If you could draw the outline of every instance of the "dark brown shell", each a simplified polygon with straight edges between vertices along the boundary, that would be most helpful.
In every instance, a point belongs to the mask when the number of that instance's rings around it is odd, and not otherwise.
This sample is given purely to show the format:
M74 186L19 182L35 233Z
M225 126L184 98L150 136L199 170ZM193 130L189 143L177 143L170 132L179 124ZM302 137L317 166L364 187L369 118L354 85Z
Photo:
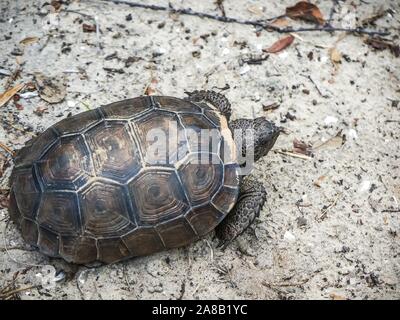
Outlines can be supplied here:
M176 98L161 96L135 98L114 103L64 119L48 129L29 143L18 153L11 181L10 215L19 226L26 241L40 249L43 253L75 263L87 263L98 260L109 263L133 256L147 255L161 250L183 246L206 234L216 227L231 209L237 200L239 179L238 166L235 160L235 146L225 118L214 109L206 105L200 105ZM161 128L167 135L172 133L185 137L181 144L169 144L169 158L167 163L155 163L149 151L150 146L145 135L153 128ZM208 164L195 164L200 154L192 151L194 140L190 140L189 133L196 132L200 129L214 129L219 135L219 144L210 152L206 147L209 142L201 144L202 151L214 160ZM171 122L177 124L169 130ZM174 137L167 136L169 142Z

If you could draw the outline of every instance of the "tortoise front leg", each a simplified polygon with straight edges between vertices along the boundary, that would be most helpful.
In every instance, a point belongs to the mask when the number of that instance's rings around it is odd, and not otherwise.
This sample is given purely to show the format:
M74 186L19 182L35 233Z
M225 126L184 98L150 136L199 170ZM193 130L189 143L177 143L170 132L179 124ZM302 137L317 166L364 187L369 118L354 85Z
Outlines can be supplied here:
M264 186L259 182L250 176L248 176L242 181L238 200L235 206L227 216L216 228L216 235L221 241L219 245L224 249L228 245L246 230L250 224L254 222L255 218L258 217L266 199L266 192Z
M228 99L223 95L214 91L210 90L196 90L192 92L185 92L188 96L186 99L190 101L197 102L205 101L211 104L221 112L227 119L229 121L232 112L231 109L231 105Z

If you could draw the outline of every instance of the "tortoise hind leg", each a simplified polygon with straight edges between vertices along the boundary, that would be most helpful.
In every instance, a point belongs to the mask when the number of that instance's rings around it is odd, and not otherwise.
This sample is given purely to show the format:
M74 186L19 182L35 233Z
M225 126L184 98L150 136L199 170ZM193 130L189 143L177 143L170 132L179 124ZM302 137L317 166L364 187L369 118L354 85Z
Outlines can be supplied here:
M229 121L232 112L231 109L231 105L228 99L223 95L214 91L210 90L196 90L192 92L185 92L188 96L186 99L190 101L197 102L205 101L209 103L219 110L227 119Z
M235 206L227 216L216 228L216 234L220 241L219 245L224 249L234 240L246 230L259 214L266 200L266 191L262 184L251 177L247 177L242 182L240 188L239 198Z

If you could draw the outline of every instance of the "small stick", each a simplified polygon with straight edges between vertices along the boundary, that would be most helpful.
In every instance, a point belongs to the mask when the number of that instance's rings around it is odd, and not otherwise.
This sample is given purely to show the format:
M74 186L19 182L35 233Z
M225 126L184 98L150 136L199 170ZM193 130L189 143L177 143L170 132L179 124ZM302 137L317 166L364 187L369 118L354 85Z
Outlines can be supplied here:
M16 152L12 150L7 146L4 144L0 142L0 148L7 152L13 159L16 155Z
M165 11L173 13L195 16L202 18L206 18L227 23L235 23L260 27L264 29L272 30L280 33L303 32L319 31L326 32L343 31L351 33L355 33L364 34L385 36L390 34L390 32L368 30L361 28L346 28L334 27L327 25L320 27L301 28L295 29L291 27L281 28L270 23L264 22L272 19L258 20L247 20L223 16L214 15L202 12L193 11L191 8L176 9L170 5L169 7L156 5L137 3L124 0L99 0L102 1L117 4L123 4L132 7L136 7L158 11Z
M100 30L98 21L98 17L96 15L94 18L95 22L96 32L96 40L97 50L99 54L101 52L100 39Z
M336 7L338 4L338 0L332 0L333 3L331 8L328 20L326 24L327 25L331 27L331 23L333 18L333 15L335 11Z
M329 96L327 95L322 94L322 93L315 81L314 81L310 75L305 75L301 74L301 76L305 77L310 80L311 83L313 84L320 95L321 97L325 98L329 98Z
M38 287L39 286L35 285L33 286L32 286L21 288L16 289L8 292L2 293L1 292L0 296L2 299L6 299L11 296L17 293L28 290Z
M298 158L305 160L312 160L312 158L308 156L291 152L283 150L274 150L274 152L285 155L293 157Z
M262 285L266 286L267 287L286 287L299 286L303 285L309 281L311 279L304 279L303 281L296 283L267 283L266 281L262 281Z
M387 209L380 211L383 213L389 213L400 212L400 208L398 209Z
M322 209L322 214L319 218L319 220L321 220L325 218L327 214L327 213L330 209L336 205L341 195L341 193L339 193L332 203L326 208L323 211Z

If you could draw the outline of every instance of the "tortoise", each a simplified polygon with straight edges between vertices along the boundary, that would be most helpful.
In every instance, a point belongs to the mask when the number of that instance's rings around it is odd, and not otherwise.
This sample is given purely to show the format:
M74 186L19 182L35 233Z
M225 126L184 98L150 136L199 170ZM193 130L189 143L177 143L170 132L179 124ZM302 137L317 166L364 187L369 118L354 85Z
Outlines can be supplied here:
M163 250L187 245L214 230L224 248L244 231L258 215L266 199L266 192L262 184L250 175L242 177L241 170L245 164L239 162L239 156L246 152L245 144L251 143L242 131L242 154L235 144L232 132L238 129L253 129L254 159L257 160L267 154L274 144L281 129L264 118L230 120L231 106L225 95L213 91L195 90L183 99L167 96L142 96L113 103L63 119L27 143L17 154L11 178L10 207L10 217L17 224L25 241L50 257L60 257L70 263L85 264L95 262L112 263L132 257L148 255ZM167 140L149 139L154 128L165 134ZM206 138L200 135L205 129L215 133ZM162 146L166 151L166 157L162 158ZM156 140L160 148L153 151Z

